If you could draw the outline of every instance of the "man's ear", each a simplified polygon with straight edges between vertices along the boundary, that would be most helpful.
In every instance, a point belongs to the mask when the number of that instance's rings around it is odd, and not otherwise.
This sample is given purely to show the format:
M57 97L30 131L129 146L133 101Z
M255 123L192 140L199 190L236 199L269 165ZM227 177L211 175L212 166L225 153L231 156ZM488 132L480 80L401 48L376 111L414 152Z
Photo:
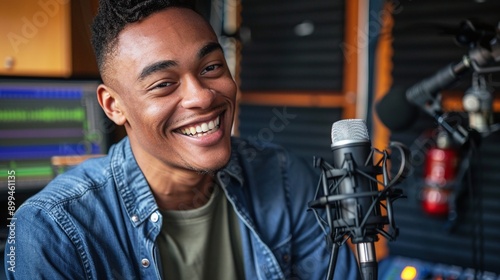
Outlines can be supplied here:
M112 89L104 84L100 84L97 89L97 95L98 101L105 113L110 119L118 125L123 125L126 121L126 117L122 108L118 94Z

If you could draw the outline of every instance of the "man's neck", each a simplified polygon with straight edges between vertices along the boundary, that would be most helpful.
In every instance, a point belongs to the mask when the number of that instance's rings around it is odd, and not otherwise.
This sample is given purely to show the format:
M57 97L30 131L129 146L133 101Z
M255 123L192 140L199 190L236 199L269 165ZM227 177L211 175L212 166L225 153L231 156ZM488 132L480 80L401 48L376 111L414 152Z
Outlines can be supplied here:
M186 210L198 208L206 204L210 200L214 185L214 174L202 173L192 170L166 165L154 157L140 151L137 151L134 156L152 191L159 208L165 210Z
M206 204L209 200L213 191L214 184L214 180L212 176L208 174L199 174L194 172L191 174L187 174L171 173L163 171L155 172L150 169L150 170L145 173L146 178L154 195L159 208L165 210L186 210L198 208Z

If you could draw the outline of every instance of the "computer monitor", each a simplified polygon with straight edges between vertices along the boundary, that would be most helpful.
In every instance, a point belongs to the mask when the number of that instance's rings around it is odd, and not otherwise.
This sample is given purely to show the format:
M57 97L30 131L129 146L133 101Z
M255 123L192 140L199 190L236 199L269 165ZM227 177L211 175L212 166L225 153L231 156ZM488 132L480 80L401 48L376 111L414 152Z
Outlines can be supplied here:
M15 172L16 190L35 190L43 187L55 176L54 167L51 163L51 158L55 156L65 156L107 153L109 133L113 127L111 122L106 118L96 99L96 89L100 81L95 80L75 81L61 80L21 80L0 80L0 189L7 188L8 175L11 170Z

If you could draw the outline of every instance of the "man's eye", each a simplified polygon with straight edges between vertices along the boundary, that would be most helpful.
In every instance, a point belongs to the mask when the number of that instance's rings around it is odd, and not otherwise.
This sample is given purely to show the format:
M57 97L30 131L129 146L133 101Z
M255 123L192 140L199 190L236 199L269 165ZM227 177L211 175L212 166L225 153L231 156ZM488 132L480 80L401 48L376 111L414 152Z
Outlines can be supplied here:
M211 65L207 67L203 70L201 74L202 74L202 75L207 73L208 72L213 71L221 67L223 65L219 64L213 64L215 65Z
M167 82L164 82L160 83L156 85L155 85L153 89L155 89L164 88L172 85L174 83Z

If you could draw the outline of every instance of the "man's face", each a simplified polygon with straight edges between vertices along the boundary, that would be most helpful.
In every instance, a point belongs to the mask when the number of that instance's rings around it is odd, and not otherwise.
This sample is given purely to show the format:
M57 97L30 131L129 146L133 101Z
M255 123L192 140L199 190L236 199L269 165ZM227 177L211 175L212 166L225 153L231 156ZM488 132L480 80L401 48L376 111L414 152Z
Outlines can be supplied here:
M126 120L124 124L131 142L132 149L139 162L148 162L148 164L199 171L214 171L226 165L230 155L230 136L235 106L236 86L227 67L222 51L210 26L195 12L182 8L169 8L128 26L119 34L116 54L112 56L109 70L110 86L117 94L117 106L122 112Z

